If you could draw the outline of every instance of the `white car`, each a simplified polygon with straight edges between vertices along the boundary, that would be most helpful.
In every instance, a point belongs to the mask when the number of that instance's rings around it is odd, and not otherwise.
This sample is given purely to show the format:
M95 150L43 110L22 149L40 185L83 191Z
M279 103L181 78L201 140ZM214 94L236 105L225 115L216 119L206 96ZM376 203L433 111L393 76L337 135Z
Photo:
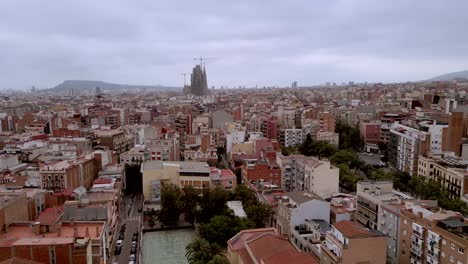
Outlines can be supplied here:
M130 261L135 261L136 259L136 258L135 254L131 254L130 257Z
M118 247L121 247L123 243L123 241L122 240L118 240L116 243L117 248Z

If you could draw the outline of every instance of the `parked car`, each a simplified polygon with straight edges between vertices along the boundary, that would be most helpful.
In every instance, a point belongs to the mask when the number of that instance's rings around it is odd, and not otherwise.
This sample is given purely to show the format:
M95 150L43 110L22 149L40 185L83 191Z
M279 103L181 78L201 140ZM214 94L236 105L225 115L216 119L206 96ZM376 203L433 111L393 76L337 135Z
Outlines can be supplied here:
M135 254L136 252L136 245L132 245L131 248L130 254L131 252L131 254Z
M131 254L130 257L130 261L135 261L136 259L136 258L135 254Z
M121 246L122 248L123 240L119 239L118 241L117 239L116 246L120 248Z

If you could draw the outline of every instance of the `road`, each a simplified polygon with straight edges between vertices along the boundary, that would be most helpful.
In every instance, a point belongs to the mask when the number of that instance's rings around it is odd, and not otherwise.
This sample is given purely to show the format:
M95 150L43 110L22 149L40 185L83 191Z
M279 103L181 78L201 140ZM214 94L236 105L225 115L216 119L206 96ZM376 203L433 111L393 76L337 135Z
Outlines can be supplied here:
M142 195L135 195L133 198L129 196L124 196L122 200L123 203L122 208L126 208L120 211L120 220L119 224L111 251L112 255L111 258L113 263L125 264L129 263L131 247L132 237L133 233L136 232L138 233L137 249L136 255L137 261L136 259L135 263L139 263L140 250L141 228L141 213L137 211L142 205ZM115 255L115 244L117 240L120 233L121 228L124 223L126 226L122 249L120 255Z

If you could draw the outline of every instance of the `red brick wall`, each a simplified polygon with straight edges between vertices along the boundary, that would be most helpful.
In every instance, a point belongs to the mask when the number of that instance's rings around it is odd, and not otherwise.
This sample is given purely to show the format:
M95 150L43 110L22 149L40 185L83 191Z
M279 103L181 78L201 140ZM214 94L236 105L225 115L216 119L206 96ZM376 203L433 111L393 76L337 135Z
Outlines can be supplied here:
M69 263L70 261L70 254L71 250L70 249L71 245L57 245L56 247L55 245L56 263Z
M9 247L0 247L0 261L4 261L10 259L12 257L11 248Z
M29 246L18 246L14 247L15 256L21 258L27 259L31 259L31 252Z
M256 164L254 168L255 169L248 169L244 164L242 167L242 174L243 178L248 180L251 181L257 181L262 180L266 182L271 182L278 186L279 187L281 187L281 170L278 168L269 168L268 164ZM276 174L279 176L274 176L274 174ZM271 176L269 175L272 174Z
M28 252L32 247L32 258L27 257L29 258L24 257L24 258L29 259L40 262L45 263L50 263L49 250L49 246L45 245L40 245L42 246L29 246L28 248ZM58 262L56 263L60 263L62 262ZM15 255L18 256L18 254Z

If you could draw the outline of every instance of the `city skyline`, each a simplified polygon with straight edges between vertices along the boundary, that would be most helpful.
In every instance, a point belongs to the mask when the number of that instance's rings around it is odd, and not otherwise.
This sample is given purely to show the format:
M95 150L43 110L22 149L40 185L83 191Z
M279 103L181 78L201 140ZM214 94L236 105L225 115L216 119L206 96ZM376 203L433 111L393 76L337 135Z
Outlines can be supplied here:
M454 1L449 4L426 0L424 4L401 1L386 3L332 1L328 3L311 3L307 1L297 1L290 3L275 3L270 5L240 1L227 5L214 1L194 4L188 1L168 4L154 3L148 1L137 3L115 3L110 1L69 3L55 2L45 6L33 1L0 3L0 46L3 52L0 68L3 77L0 83L0 89L29 89L34 85L39 88L49 88L69 79L96 80L126 84L184 86L181 73L189 71L194 65L193 57L208 56L218 59L207 62L206 67L210 73L209 86L289 86L294 80L300 85L315 85L327 82L399 82L424 80L438 75L467 69L468 48L463 26L468 23L468 18L462 14L468 7L465 1Z

